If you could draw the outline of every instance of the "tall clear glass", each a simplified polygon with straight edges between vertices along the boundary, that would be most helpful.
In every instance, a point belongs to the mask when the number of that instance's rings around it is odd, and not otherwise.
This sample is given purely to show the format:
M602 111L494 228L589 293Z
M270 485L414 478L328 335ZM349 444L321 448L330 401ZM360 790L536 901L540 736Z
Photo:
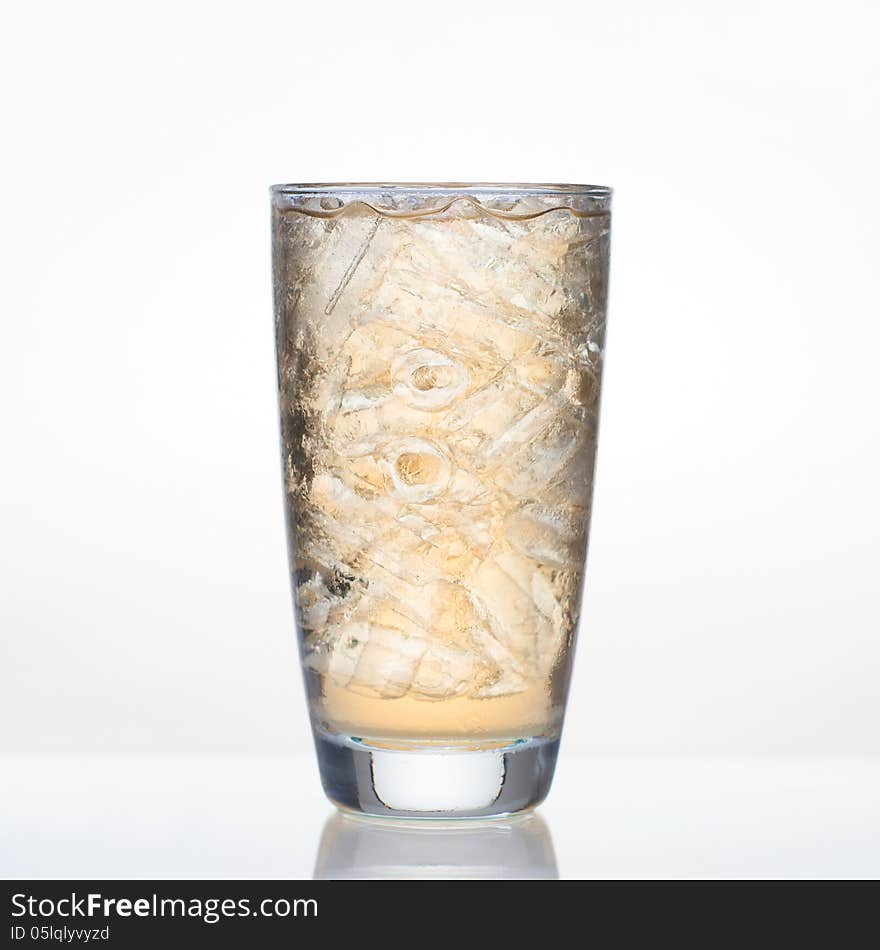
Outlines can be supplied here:
M596 446L606 307L611 193L608 188L577 185L423 184L278 185L272 188L274 285L284 482L294 603L311 719L325 792L341 808L363 813L412 817L481 817L514 813L540 803L552 780L564 714L582 594Z

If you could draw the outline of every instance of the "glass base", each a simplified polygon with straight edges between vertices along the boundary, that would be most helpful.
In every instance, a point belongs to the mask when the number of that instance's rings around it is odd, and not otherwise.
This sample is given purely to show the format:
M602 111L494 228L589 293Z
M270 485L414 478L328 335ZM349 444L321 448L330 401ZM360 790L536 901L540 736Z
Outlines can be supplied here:
M559 739L532 738L483 748L473 745L451 746L411 745L399 742L386 744L316 730L315 739L322 782L327 797L341 809L367 815L422 819L485 818L506 816L534 808L546 797L553 777L559 744Z

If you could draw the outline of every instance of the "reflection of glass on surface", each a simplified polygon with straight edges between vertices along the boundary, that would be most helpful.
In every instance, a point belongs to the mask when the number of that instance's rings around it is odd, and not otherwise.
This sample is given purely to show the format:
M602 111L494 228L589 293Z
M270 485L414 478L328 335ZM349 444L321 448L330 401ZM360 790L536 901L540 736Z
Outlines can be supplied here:
M559 879L551 836L547 825L539 815L533 814L503 820L479 821L382 821L336 813L325 824L315 865L314 879L323 879Z

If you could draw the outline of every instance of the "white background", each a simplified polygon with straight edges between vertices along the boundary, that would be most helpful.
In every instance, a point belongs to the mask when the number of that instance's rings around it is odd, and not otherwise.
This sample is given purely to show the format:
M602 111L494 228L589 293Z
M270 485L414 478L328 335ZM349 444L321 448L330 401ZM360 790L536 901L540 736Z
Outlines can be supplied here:
M276 181L393 180L587 181L615 186L609 343L586 605L565 742L566 752L852 756L880 754L878 555L880 296L880 131L879 6L871 2L514 2L420 3L156 2L145 4L48 2L12 5L0 30L3 105L0 318L2 634L0 751L11 754L310 754L295 648L283 538L271 316L267 185Z

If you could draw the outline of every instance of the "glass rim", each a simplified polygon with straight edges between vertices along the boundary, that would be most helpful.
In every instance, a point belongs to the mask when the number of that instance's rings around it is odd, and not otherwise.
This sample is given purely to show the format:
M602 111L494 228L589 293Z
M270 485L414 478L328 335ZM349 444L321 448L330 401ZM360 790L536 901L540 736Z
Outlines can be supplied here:
M270 192L274 195L309 196L317 195L386 194L390 192L405 194L465 195L476 192L501 196L506 195L580 197L599 199L612 197L613 189L607 186L563 183L507 183L485 182L344 182L340 183L281 183L270 186Z

